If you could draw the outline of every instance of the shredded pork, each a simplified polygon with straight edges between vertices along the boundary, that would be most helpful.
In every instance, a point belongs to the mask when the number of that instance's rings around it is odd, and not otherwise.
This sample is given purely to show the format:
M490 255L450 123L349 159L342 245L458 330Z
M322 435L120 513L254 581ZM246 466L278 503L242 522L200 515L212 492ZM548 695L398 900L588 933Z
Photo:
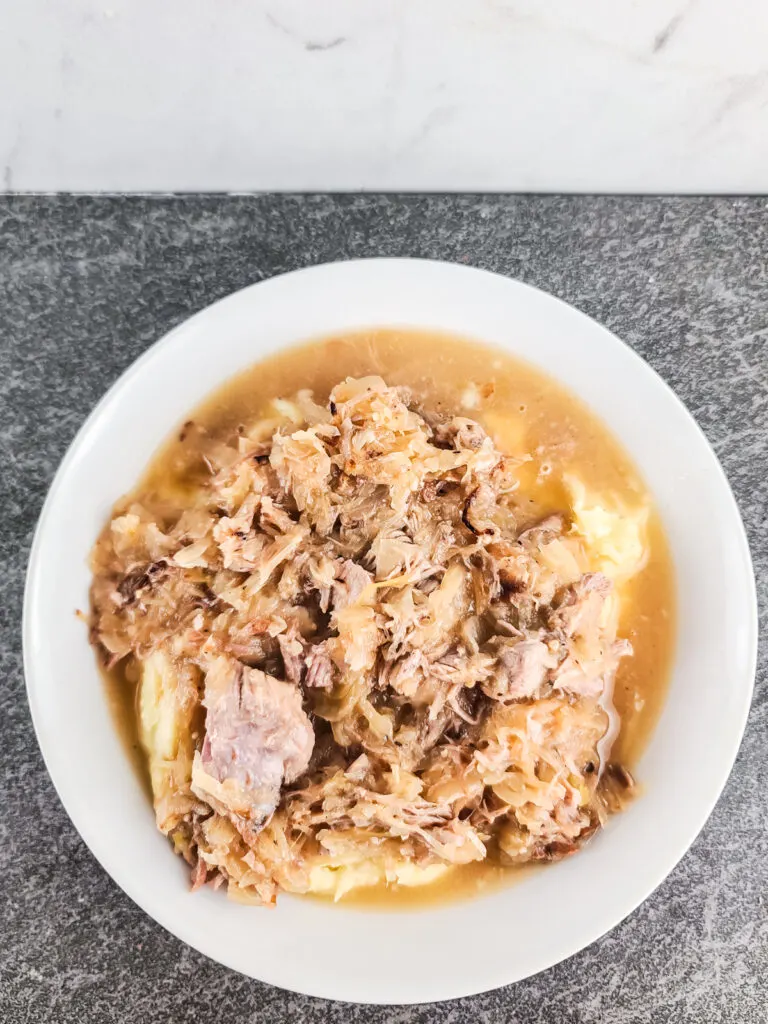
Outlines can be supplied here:
M591 569L584 543L573 530L568 513L538 517L518 490L516 461L500 453L481 425L464 417L439 417L418 408L407 392L372 377L338 383L323 407L306 391L230 439L202 436L198 479L176 508L139 494L113 517L93 552L92 637L108 666L129 665L143 677L141 734L149 757L158 824L191 865L193 885L226 883L232 895L272 904L279 890L308 891L313 867L378 862L459 865L492 857L507 863L556 858L575 851L620 806L633 785L627 772L608 762L604 741L612 725L611 689L618 662L632 650L617 634L617 602L611 578Z

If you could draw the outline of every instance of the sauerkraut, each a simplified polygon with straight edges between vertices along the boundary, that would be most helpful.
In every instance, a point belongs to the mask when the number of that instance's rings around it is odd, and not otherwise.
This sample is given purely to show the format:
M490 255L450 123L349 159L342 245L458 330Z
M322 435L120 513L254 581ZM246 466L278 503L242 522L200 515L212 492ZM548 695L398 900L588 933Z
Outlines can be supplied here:
M320 405L309 392L275 401L269 415L227 436L198 436L199 472L177 500L160 502L139 493L118 508L93 550L92 639L107 666L128 665L139 677L138 726L149 767L157 825L190 865L193 885L225 885L232 897L271 905L280 891L342 894L353 887L375 883L424 884L462 865L487 859L510 865L558 858L576 851L633 789L630 775L609 760L616 723L611 698L614 673L632 646L618 635L620 586L645 560L645 510L619 509L570 480L571 505L545 517L520 490L517 471L526 455L505 455L477 421L420 407L406 390L369 377L343 380Z

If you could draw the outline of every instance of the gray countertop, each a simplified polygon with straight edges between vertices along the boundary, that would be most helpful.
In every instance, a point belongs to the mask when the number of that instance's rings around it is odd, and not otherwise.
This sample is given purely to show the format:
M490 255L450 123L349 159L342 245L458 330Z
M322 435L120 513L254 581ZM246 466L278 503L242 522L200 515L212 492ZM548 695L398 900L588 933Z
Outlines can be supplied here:
M97 865L62 810L37 750L24 695L20 634L24 572L33 529L54 470L84 417L108 386L152 341L202 306L253 281L310 263L372 255L419 255L469 263L523 279L565 299L614 330L647 359L692 410L724 465L748 528L765 627L768 570L768 200L523 197L263 197L151 198L7 197L0 199L0 498L6 519L0 538L0 788L0 890L3 905L0 945L0 1018L7 1022L190 1022L340 1021L547 1024L764 1023L768 1018L768 688L765 640L761 645L756 693L742 749L720 802L691 851L647 902L605 938L563 964L510 988L453 1003L411 1008L360 1008L296 996L240 977L185 947L144 915Z

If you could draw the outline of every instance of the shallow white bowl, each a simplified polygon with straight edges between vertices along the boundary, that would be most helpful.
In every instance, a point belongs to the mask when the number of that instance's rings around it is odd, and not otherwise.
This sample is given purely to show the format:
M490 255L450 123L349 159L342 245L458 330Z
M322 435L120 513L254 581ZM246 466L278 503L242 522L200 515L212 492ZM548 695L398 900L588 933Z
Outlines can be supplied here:
M756 605L749 553L738 511L722 470L692 418L656 374L615 336L570 306L520 283L458 265L402 260L373 260L320 266L260 283L218 302L170 332L125 373L86 421L56 475L39 522L30 561L24 613L24 656L30 706L43 756L64 806L94 855L130 897L163 926L208 956L255 978L311 995L364 1002L407 1003L464 996L518 980L552 965L591 943L630 913L670 872L702 828L729 774L742 734L752 692L756 643ZM646 793L578 855L485 898L401 915L367 912L284 896L275 911L237 905L211 890L189 895L186 869L155 828L152 812L115 734L87 634L73 610L88 607L88 553L116 498L132 487L159 443L211 389L251 363L296 341L372 324L439 328L496 344L539 365L576 392L607 422L634 459L655 497L673 550L679 598L679 635L672 685L663 716L637 772Z

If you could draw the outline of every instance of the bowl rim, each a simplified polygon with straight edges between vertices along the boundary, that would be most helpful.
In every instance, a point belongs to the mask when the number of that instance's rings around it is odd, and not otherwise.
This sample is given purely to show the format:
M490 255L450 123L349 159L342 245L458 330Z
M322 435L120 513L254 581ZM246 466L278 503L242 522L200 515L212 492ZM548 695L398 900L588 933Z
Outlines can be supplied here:
M332 273L363 266L376 271L377 266L400 266L407 271L421 267L498 279L515 288L532 292L589 323L590 328L619 345L633 358L635 372L653 376L654 382L685 417L708 454L712 482L729 504L730 523L744 571L741 580L749 608L746 632L750 649L738 710L731 714L728 745L719 754L718 780L697 813L697 824L668 857L665 867L638 898L632 898L595 927L585 929L583 938L526 973L484 980L480 985L425 986L424 992L414 996L407 994L393 1003L357 992L353 997L333 994L333 985L307 984L264 976L263 981L309 995L354 1002L368 1002L390 1005L444 1000L477 994L546 970L596 941L632 913L664 880L684 856L709 818L729 777L742 740L753 695L757 659L758 617L756 588L748 540L733 492L723 469L703 431L673 390L634 349L585 313L557 297L524 282L479 268L436 260L373 257L368 259L342 260L307 267L266 278L223 297L186 318L148 347L112 384L87 417L70 444L52 480L35 529L27 566L22 619L23 659L27 698L37 741L52 783L68 816L101 866L140 908L172 934L205 955L237 971L258 977L240 963L207 948L208 944L192 937L183 923L169 918L162 908L146 905L130 878L117 877L109 867L95 827L73 808L72 793L57 778L41 725L41 709L38 705L37 658L32 636L33 616L44 574L39 552L72 464L107 410L120 399L129 386L174 340L248 294L310 276Z

